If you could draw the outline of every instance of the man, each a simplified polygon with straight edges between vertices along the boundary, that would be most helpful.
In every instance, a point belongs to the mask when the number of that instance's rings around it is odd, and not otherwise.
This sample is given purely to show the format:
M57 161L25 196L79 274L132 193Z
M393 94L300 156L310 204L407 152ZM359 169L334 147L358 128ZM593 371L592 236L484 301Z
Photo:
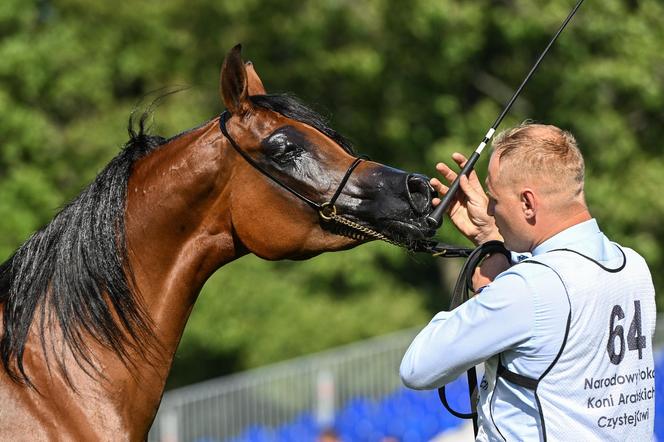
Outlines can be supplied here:
M477 295L451 312L439 312L415 339L404 356L400 369L403 382L413 389L433 389L449 383L472 366L485 361L485 375L480 385L478 411L480 428L477 440L571 440L575 441L652 440L654 416L654 368L652 345L656 316L653 284L647 265L637 253L607 240L590 214L584 198L584 162L573 136L552 125L524 124L496 136L489 164L486 195L475 174L461 178L459 195L449 212L454 225L477 246L489 240L502 240L510 251L533 255L514 266L501 253L486 257L472 279ZM442 163L436 166L449 183L456 178L456 173ZM435 178L430 183L442 195L448 188ZM455 163L463 165L466 158L454 153Z

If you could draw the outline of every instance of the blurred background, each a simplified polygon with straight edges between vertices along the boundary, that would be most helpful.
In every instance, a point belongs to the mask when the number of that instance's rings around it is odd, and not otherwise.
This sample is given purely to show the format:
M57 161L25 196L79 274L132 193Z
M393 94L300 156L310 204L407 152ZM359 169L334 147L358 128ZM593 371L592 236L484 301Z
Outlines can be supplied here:
M88 0L2 0L0 6L0 261L4 259L34 231L46 223L102 169L128 139L126 127L131 110L146 106L165 88L187 88L163 100L154 114L152 132L169 138L222 112L218 90L220 65L227 50L241 41L245 59L253 61L269 93L289 92L330 118L330 125L353 140L357 150L380 162L432 176L435 162L448 159L453 151L471 153L574 3L569 0L347 0L286 1L266 0L178 0L101 2ZM527 119L561 126L576 135L587 162L587 200L602 229L615 241L638 250L648 260L659 294L664 287L662 243L664 238L664 155L660 155L664 128L664 5L661 0L607 0L585 2L503 123L503 129ZM410 254L386 244L371 243L350 251L324 255L305 262L265 262L249 255L219 270L205 286L189 322L168 383L169 389L424 324L434 313L448 306L447 290L461 263ZM442 241L469 245L446 224L438 233ZM486 157L477 168L483 180Z

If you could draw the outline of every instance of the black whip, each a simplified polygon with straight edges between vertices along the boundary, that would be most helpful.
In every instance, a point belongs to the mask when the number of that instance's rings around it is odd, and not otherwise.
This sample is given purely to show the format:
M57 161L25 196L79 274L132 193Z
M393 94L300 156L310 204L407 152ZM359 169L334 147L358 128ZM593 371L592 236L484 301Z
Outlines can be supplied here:
M529 80L532 76L553 44L571 20L584 0L579 0L548 44L540 55L523 81L486 134L457 177L450 186L448 191L440 203L431 213L427 218L428 223L433 227L439 228L442 223L443 216L451 204L458 189L461 175L469 175L480 156L482 151L493 136L496 130Z

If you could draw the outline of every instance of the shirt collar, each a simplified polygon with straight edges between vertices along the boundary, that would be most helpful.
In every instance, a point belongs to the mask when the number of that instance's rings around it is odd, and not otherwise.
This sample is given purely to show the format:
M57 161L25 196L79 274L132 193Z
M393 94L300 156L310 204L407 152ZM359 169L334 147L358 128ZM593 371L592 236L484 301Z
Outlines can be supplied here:
M595 234L601 233L598 224L594 218L569 227L546 240L533 249L532 254L534 256L556 249L565 248L574 245Z

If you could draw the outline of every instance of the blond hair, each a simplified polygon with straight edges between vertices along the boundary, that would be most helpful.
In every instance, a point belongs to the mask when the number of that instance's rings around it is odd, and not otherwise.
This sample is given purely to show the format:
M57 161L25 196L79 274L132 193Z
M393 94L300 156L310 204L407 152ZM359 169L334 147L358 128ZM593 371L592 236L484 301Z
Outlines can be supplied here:
M585 166L582 155L572 134L555 126L525 122L518 126L504 131L497 135L492 144L494 154L498 155L500 166L499 180L508 180L512 183L529 183L538 184L541 191L576 198L583 195Z

